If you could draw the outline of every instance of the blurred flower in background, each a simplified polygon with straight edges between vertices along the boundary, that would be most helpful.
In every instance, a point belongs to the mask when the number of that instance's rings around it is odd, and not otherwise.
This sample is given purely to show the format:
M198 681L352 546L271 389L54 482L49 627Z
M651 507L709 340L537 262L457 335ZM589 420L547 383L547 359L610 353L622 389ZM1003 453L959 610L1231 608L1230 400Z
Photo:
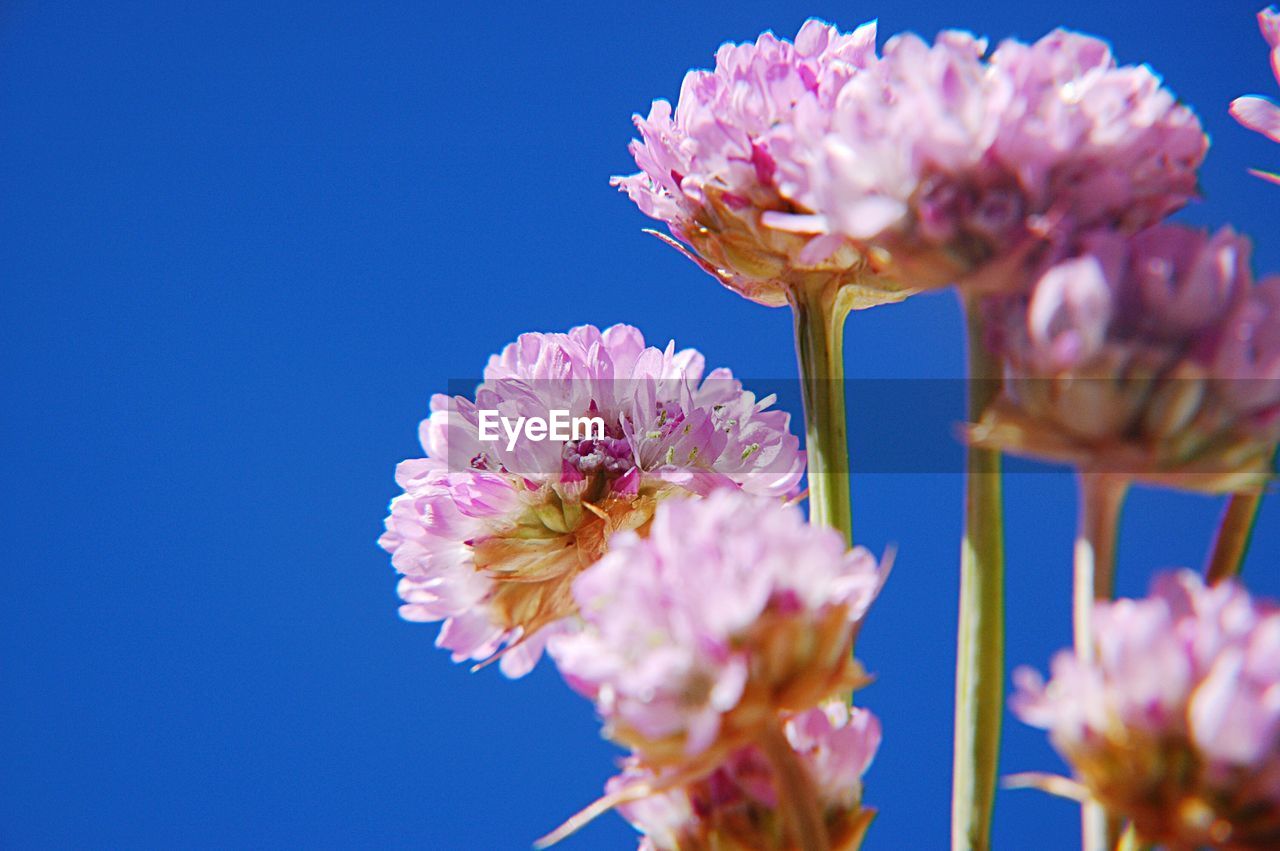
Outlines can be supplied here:
M802 233L836 234L883 252L879 274L913 287L933 287L959 281L978 288L1010 286L999 260L1014 262L1048 235L1099 226L1131 231L1154 223L1196 196L1196 173L1209 144L1194 112L1178 102L1147 66L1118 66L1105 41L1059 29L1030 45L1009 39L990 52L987 41L959 31L942 32L932 45L909 33L888 40L882 58L842 88L825 133L798 134L783 156L783 191L817 215L770 216L771 224Z
M1053 745L1069 763L1087 795L1100 802L1113 816L1130 819L1141 841L1179 848L1271 849L1280 845L1280 611L1271 603L1252 599L1235 580L1207 588L1196 574L1186 570L1158 575L1147 599L1096 603L1093 659L1087 662L1067 651L1054 658L1049 683L1025 667L1014 673L1018 689L1012 700L1013 711L1028 724L1049 731Z
M1234 100L1230 108L1231 114L1245 127L1265 135L1272 140L1280 143L1280 107L1271 99L1256 95L1246 95ZM1261 32L1270 50L1270 63L1276 79L1280 83L1280 12L1269 6L1258 13L1258 21ZM1254 174L1275 183L1280 183L1280 175L1268 172L1253 170Z
M988 300L990 344L1004 363L1004 391L970 433L977 443L1017 453L1075 464L1086 472L1105 472L1184 488L1218 491L1257 489L1270 477L1270 461L1280 430L1280 278L1253 283L1249 241L1226 227L1213 234L1175 225L1159 225L1128 238L1108 230L1085 233L1059 257L1046 260L1028 292Z

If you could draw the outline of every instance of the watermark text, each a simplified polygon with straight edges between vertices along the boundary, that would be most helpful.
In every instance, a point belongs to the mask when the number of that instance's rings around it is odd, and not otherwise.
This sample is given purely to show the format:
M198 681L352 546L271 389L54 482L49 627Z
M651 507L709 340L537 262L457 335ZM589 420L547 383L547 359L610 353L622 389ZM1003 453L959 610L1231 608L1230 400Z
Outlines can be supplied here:
M507 452L512 451L522 435L527 440L537 442L549 440L561 442L586 439L603 440L605 436L605 424L603 418L596 416L571 417L569 411L556 409L549 411L547 418L536 416L511 418L500 415L498 411L482 409L478 411L478 437L481 442L496 442L505 434Z

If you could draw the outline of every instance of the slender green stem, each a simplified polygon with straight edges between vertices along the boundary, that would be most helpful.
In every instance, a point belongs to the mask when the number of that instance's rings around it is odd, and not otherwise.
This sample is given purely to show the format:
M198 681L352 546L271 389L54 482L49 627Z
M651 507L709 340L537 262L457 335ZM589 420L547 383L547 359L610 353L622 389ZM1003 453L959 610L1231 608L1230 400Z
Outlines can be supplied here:
M1081 472L1079 479L1079 512L1078 529L1074 549L1074 582L1073 607L1074 646L1077 656L1085 661L1091 660L1095 653L1092 624L1095 601L1112 598L1114 591L1114 572L1120 515L1128 488L1128 479L1101 473ZM1096 802L1088 801L1082 805L1082 846L1085 851L1106 851L1114 846L1119 827Z
M965 512L965 527L961 553L961 578L957 657L952 824L952 851L984 851L990 847L990 830L996 788L1004 690L1004 564L1000 452L970 447L967 452ZM969 421L976 422L998 391L999 364L986 348L977 304L965 301L968 326Z
M805 417L810 519L812 523L840 530L848 543L852 543L852 526L843 362L843 330L848 308L841 304L836 282L800 281L792 290L792 302Z
M1262 493L1258 491L1231 494L1224 510L1212 547L1211 554L1205 570L1207 580L1211 585L1239 574L1250 543L1262 499Z
M1079 511L1078 528L1074 548L1074 588L1073 609L1074 645L1077 655L1087 661L1093 657L1092 616L1094 601L1112 598L1114 591L1114 571L1120 514L1128 488L1128 480L1106 474L1082 472L1079 477Z
M762 736L760 744L773 772L777 786L779 807L787 832L798 851L829 851L830 844L822 809L812 778L780 728L768 728Z

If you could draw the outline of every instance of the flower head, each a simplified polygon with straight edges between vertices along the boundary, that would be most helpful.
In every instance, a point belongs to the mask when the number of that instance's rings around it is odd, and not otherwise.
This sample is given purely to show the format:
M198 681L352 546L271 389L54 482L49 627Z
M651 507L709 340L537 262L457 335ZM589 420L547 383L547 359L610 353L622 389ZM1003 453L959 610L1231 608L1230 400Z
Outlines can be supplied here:
M791 847L780 811L780 781L762 749L752 745L733 752L708 776L620 806L618 811L644 835L642 851L784 851ZM826 824L831 847L837 851L857 849L875 811L862 807L862 778L871 763L882 739L880 723L867 709L851 708L842 701L834 701L787 718L784 729L788 743L811 780ZM662 779L632 757L625 765L623 773L608 782L609 792L622 792L638 784L661 788Z
M994 262L1014 258L1050 234L1094 227L1136 229L1155 223L1196 195L1196 171L1207 149L1207 138L1193 112L1180 104L1147 66L1119 66L1103 40L1059 29L1030 45L1009 39L990 52L986 41L963 32L943 32L932 45L909 33L888 40L881 59L851 78L838 94L826 133L797 135L786 156L779 155L782 192L813 215L772 214L767 221L796 232L839 235L886 252L880 275L900 278L918 289L968 278L975 286L1000 286L1005 277Z
M703 500L666 503L658 507L648 538L625 534L615 537L608 554L575 581L573 591L584 623L580 632L555 637L550 650L569 684L595 702L611 738L632 748L654 770L702 759L713 763L724 753L753 740L763 725L775 724L778 711L804 712L834 694L860 684L864 676L851 654L855 627L876 594L884 574L866 549L846 550L838 532L807 525L800 510L725 489Z
M1230 109L1231 115L1244 126L1268 137L1273 141L1280 142L1280 107L1271 99L1256 95L1237 97L1232 103ZM1274 7L1267 7L1257 14L1260 30L1270 50L1270 60L1273 74L1280 83L1280 12ZM1256 175L1275 183L1280 183L1280 175L1255 170Z
M396 471L404 493L393 501L381 542L401 574L402 615L411 620L444 621L437 644L453 651L454 659L486 660L501 652L504 673L519 677L535 664L551 627L576 611L570 590L573 579L604 552L609 536L620 529L646 531L656 505L666 498L705 494L722 486L779 498L795 487L803 473L803 458L785 412L768 409L773 399L757 399L723 369L704 376L703 357L697 351L647 348L639 330L622 324L605 330L583 325L564 334L525 334L491 359L473 399L436 395L420 435L429 457L404 461ZM537 418L553 421L555 412L597 423L598 430L545 435L543 441L500 433L491 441L498 416L508 427Z
M658 100L648 119L636 119L643 139L631 148L642 172L615 181L652 217L665 221L701 265L728 285L763 304L783 304L791 287L833 282L849 290L853 307L900 299L913 291L962 280L973 286L999 286L1008 276L999 260L1013 263L1049 234L1103 226L1134 230L1155 223L1196 195L1196 172L1207 149L1207 138L1193 112L1181 105L1147 66L1118 66L1105 41L1060 29L1030 45L1009 39L990 52L986 40L949 30L930 44L909 33L891 38L877 58L873 24L846 35L816 21L808 21L792 44L766 33L754 44L722 47L714 71L690 71L676 108Z
M641 172L613 180L646 215L665 222L686 253L724 284L761 304L786 304L788 288L815 279L836 279L854 288L865 259L838 239L813 239L769 227L767 213L808 214L781 190L786 171L795 167L785 159L797 147L796 136L826 133L836 97L849 80L875 60L875 23L868 23L847 34L816 20L808 20L791 43L766 32L753 43L721 46L713 70L691 70L685 77L676 107L664 100L655 100L647 118L634 117L642 139L633 142L630 149ZM906 293L867 293L865 297L880 301L902 298Z
M1127 238L1108 230L1084 234L1064 255L1046 260L1028 293L990 299L994 349L1004 362L1004 391L970 435L979 443L1018 453L1076 464L1087 470L1118 473L1159 483L1212 491L1256 489L1270 476L1270 457L1280 436L1280 382L1280 341L1280 283L1252 284L1248 240L1225 228L1212 235L1180 226L1160 225Z
M1186 570L1158 576L1147 599L1096 603L1092 662L1065 651L1054 658L1050 682L1025 667L1014 674L1018 687L1011 706L1026 723L1049 731L1052 743L1073 768L1080 783L1114 815L1131 819L1142 840L1172 847L1273 848L1280 840L1280 609L1253 599L1234 581L1207 588L1195 573Z

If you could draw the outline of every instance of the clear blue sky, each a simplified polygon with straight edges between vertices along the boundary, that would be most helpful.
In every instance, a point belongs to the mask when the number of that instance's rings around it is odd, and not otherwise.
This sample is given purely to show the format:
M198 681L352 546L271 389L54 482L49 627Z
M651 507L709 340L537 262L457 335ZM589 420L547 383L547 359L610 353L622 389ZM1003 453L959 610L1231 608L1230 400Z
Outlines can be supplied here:
M648 224L606 180L628 170L629 115L657 96L674 97L686 67L707 64L720 41L749 39L768 27L790 36L810 14L850 27L878 15L883 33L960 26L993 36L1037 37L1059 23L1109 36L1123 61L1148 61L1199 111L1214 140L1193 222L1234 224L1259 236L1258 266L1280 271L1274 230L1280 190L1245 175L1247 165L1280 167L1280 148L1233 125L1225 110L1236 94L1274 91L1250 2L984 2L583 4L272 3L13 3L0 7L0 363L4 383L3 566L0 579L0 842L5 848L314 846L518 850L596 795L616 752L599 739L593 713L545 667L518 684L453 665L431 645L436 628L399 621L389 560L375 547L397 460L412 455L429 394L479 370L488 354L522 331L631 321L659 345L672 337L745 376L788 377L793 369L789 315L737 298L639 230ZM886 742L869 776L868 800L882 809L867 849L943 849L947 834L960 478L924 475L864 477L855 496L859 538L874 549L897 543L899 563L859 647L878 679L863 698L884 719ZM1072 478L1048 467L1009 481L1009 661L1043 664L1068 638L1068 563L1074 511ZM942 293L853 317L847 367L852 376L952 377L961 371L961 327L953 295ZM1139 593L1154 567L1200 562L1219 507L1213 499L1138 490L1125 517L1119 586ZM1001 793L996 833L1005 848L1073 848L1076 819L1072 806L1029 791ZM1268 503L1247 572L1258 588L1280 593L1280 506ZM1059 768L1041 734L1008 721L1004 770ZM567 850L632 848L630 828L610 815L564 845Z

